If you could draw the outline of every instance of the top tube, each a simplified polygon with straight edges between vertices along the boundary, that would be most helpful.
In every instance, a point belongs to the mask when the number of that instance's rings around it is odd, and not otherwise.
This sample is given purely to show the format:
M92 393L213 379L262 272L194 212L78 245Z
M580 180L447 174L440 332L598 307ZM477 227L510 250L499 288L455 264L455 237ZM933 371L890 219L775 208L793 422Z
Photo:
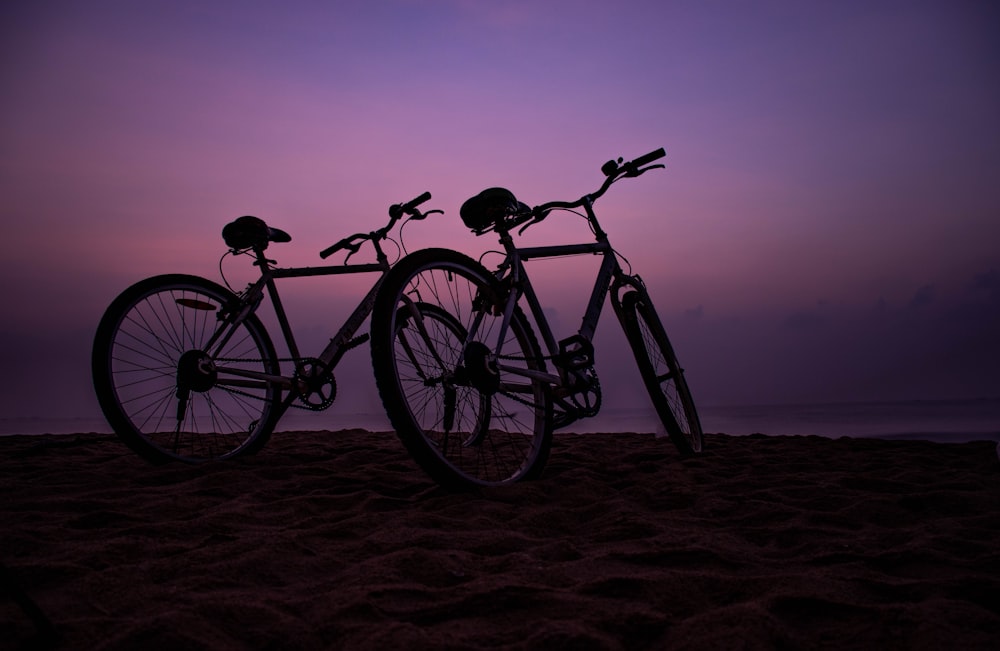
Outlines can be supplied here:
M568 256L584 254L603 254L611 251L610 246L606 240L601 242L576 244L542 246L538 247L515 247L518 258L525 261L530 259Z

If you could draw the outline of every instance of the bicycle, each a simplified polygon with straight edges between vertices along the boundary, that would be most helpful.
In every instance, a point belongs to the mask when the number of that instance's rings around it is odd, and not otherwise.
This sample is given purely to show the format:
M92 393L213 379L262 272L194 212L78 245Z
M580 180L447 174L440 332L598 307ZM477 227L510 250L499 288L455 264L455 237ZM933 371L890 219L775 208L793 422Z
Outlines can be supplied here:
M373 313L371 353L377 386L393 427L415 461L437 482L449 488L502 485L539 476L548 458L552 431L599 412L602 394L594 365L593 339L606 295L610 293L612 305L632 350L660 421L678 450L686 456L703 450L702 431L686 380L641 277L623 269L594 211L594 204L618 179L635 177L663 166L650 164L666 155L662 148L624 164L620 157L601 166L606 179L597 191L572 202L555 201L529 208L504 188L489 188L462 204L462 221L478 236L494 230L502 244L504 260L491 272L481 262L449 249L422 249L399 260L382 284ZM594 254L603 258L579 331L557 343L523 263L531 259L577 255ZM587 220L596 242L526 248L515 245L511 230L518 228L519 235L554 211L571 211ZM540 333L545 352L520 304L522 297Z
M222 235L229 250L222 256L248 255L261 275L239 293L205 278L179 274L157 275L130 286L110 304L99 323L92 353L92 373L98 400L107 420L120 439L142 458L157 464L173 460L194 463L259 452L285 411L293 406L311 410L326 410L336 399L336 385L333 370L346 352L364 343L370 335L354 335L372 311L378 289L392 266L381 245L397 222L422 219L441 210L422 212L417 207L432 197L428 192L410 201L390 206L388 225L375 231L348 236L320 252L321 259L347 250L343 263L335 266L280 268L264 254L269 244L290 242L290 235L253 216L243 216L226 225ZM328 344L316 357L302 357L276 286L277 279L375 272L381 275ZM290 357L279 359L270 336L257 313L267 293ZM373 246L376 262L361 264L347 262L368 241ZM291 374L283 374L282 364L291 364Z

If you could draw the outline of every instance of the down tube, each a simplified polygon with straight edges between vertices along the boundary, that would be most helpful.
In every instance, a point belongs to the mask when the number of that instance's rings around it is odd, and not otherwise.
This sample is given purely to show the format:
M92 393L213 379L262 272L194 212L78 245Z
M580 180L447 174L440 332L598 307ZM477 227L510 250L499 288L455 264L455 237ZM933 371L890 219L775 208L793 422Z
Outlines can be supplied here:
M384 279L384 274L374 284L367 294L320 355L319 359L331 369L337 365L345 352L345 345L350 341L354 334L361 326L365 319L371 314L376 298L377 293Z
M579 333L589 341L593 341L594 335L611 282L613 275L618 272L619 268L614 252L610 250L604 253L604 259L599 270L586 312L583 318Z

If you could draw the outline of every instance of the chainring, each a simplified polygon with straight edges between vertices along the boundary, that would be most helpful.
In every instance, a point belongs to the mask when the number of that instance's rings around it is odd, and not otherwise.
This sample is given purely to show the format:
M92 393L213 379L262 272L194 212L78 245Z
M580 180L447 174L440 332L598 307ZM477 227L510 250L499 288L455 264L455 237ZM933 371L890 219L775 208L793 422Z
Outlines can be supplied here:
M600 383L595 371L592 367L575 373L577 378L576 389L571 393L563 397L555 397L553 407L553 429L560 429L582 418L593 417L599 412L602 402L602 393Z
M308 358L300 361L296 366L296 370L293 377L293 389L299 402L303 408L318 411L326 410L335 400L337 391L336 381L331 371L327 372L325 364L318 359Z

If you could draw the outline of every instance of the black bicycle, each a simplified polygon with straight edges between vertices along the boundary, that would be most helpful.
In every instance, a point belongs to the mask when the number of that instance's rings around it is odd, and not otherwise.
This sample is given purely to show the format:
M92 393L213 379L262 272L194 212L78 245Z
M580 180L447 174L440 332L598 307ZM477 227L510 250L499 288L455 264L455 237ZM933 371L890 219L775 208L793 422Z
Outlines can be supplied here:
M222 230L229 255L248 255L261 276L238 293L202 277L174 274L151 277L128 288L111 303L100 322L93 347L92 368L94 384L101 408L114 431L135 452L154 463L176 460L192 463L256 452L263 447L281 416L292 406L318 411L328 408L337 396L333 370L346 352L368 340L368 334L354 335L372 311L376 294L391 265L382 245L397 222L423 219L437 210L422 213L417 207L432 197L428 192L411 201L389 207L389 224L376 231L351 235L320 252L322 259L341 251L348 252L341 266L281 268L264 254L270 243L290 242L290 235L253 216L240 217ZM275 283L278 279L378 272L380 277L326 347L315 358L301 355ZM279 359L271 338L257 314L267 293L291 357ZM366 241L373 246L377 262L365 264L347 263Z
M702 450L702 431L688 385L642 279L624 270L594 212L594 203L617 181L665 166L650 164L666 155L663 148L626 163L619 158L602 166L605 179L599 190L571 202L549 202L530 209L505 188L491 188L468 200L461 208L462 221L478 235L495 231L506 255L495 272L466 256L446 248L416 251L399 261L385 279L374 307L371 350L376 383L392 424L411 455L437 482L450 487L505 484L539 475L547 459L553 430L598 413L603 397L594 365L593 336L608 292L662 425L681 454L691 454ZM594 254L603 258L579 332L557 342L523 264L529 259ZM511 232L520 227L519 234L557 210L575 212L587 221L597 241L589 243L539 247L516 247ZM521 306L522 298L541 335L542 346Z

